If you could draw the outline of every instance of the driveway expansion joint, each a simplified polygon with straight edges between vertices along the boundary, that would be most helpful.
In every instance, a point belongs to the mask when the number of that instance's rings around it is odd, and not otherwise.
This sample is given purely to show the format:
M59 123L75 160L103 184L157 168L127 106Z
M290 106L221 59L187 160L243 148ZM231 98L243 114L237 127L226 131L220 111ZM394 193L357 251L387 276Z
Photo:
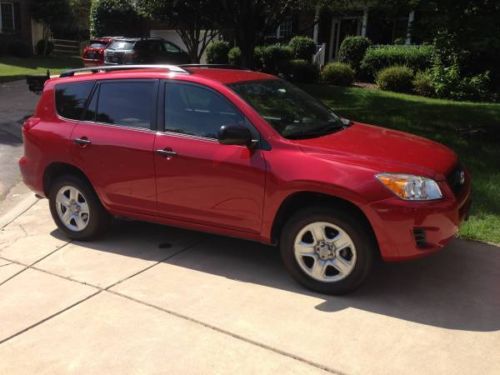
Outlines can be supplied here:
M69 242L43 257L32 264L28 265L12 260L0 256L1 259L24 266L26 267L13 277L26 270L30 269L41 272L60 278L94 288L97 290L90 295L59 311L0 341L0 345L48 321L104 292L111 294L154 309L205 328L246 343L272 352L289 358L326 372L336 375L346 375L343 372L306 359L293 354L254 340L206 323L183 314L157 306L112 290L111 289L119 284L136 276L156 266L161 263L187 251L201 242L200 239L178 251L144 268L139 271L120 280L104 288L94 285L90 283L77 280L35 267L35 264L51 255L61 248L69 244ZM6 282L4 281L0 286Z

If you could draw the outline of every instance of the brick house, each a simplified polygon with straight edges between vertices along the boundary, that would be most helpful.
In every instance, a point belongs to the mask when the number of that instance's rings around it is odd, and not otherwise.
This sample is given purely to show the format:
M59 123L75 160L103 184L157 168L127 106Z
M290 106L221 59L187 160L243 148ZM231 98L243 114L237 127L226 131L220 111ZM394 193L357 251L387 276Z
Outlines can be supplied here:
M317 45L324 45L324 62L335 60L342 42L347 36L356 35L366 36L376 44L392 44L396 39L408 44L412 43L411 29L415 16L414 10L389 19L385 13L377 8L355 7L343 10L316 9L316 11L304 12L295 15L291 15L277 28L276 32L268 35L269 41L286 42L295 35L307 35L314 39Z
M0 42L5 43L16 40L21 40L29 45L33 45L33 40L37 30L36 24L33 28L30 12L30 0L0 0Z

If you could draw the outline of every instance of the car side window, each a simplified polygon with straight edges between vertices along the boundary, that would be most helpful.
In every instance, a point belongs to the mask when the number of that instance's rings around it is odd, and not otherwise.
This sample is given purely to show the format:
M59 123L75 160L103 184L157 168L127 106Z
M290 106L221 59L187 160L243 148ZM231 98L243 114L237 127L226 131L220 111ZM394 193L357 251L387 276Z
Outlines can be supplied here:
M208 138L216 139L221 125L236 125L247 126L246 120L226 98L210 89L192 84L173 82L168 82L165 87L165 130L172 132Z
M164 46L166 52L170 53L174 53L178 54L181 53L181 49L172 43L167 41L168 42L164 42L163 46Z
M95 82L93 81L86 81L84 82L59 84L55 86L56 109L59 115L66 118L76 120L80 120L83 114L86 102L91 92Z
M114 124L129 127L150 129L152 124L152 116L154 108L156 92L156 81L118 81L116 82L108 81L100 83L95 120L102 123ZM92 107L89 105L89 112L92 113Z

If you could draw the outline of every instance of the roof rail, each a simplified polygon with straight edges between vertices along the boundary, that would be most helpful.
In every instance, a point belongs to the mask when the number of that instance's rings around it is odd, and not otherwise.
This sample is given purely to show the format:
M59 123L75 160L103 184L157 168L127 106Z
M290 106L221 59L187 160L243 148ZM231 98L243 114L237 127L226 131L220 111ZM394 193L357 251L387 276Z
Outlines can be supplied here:
M67 70L61 73L59 77L69 77L74 76L75 73L86 72L90 72L94 73L112 71L127 70L150 69L164 69L170 72L178 73L189 74L189 72L180 66L174 65L107 65L103 66L99 66L82 68Z
M209 68L228 69L236 69L240 71L241 67L235 65L229 64L182 64L178 66L184 68Z

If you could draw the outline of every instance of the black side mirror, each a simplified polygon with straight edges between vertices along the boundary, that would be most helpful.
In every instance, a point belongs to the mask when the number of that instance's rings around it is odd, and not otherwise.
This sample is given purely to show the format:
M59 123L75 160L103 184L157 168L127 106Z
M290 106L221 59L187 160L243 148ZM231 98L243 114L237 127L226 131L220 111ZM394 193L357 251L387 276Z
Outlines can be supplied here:
M252 139L252 136L250 130L246 128L241 126L231 125L222 125L218 133L218 137L219 143L227 145L244 145L250 147L255 143Z

